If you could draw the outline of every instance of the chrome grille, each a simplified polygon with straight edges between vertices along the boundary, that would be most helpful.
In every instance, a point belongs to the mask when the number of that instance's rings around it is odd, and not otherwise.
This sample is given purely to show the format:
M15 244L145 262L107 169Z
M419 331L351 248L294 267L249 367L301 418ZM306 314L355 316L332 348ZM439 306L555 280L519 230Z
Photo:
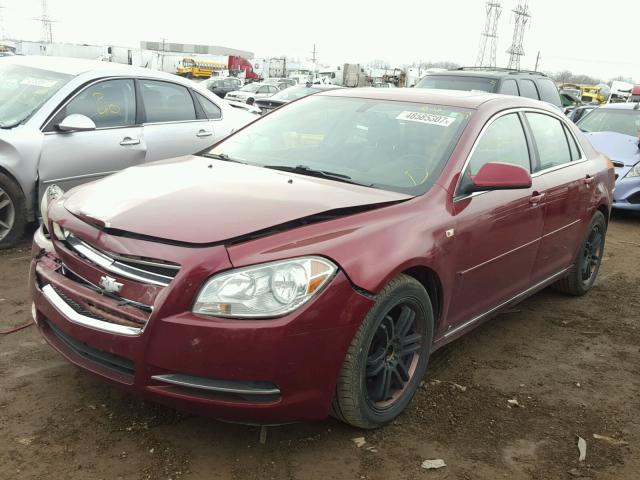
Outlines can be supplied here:
M144 283L161 286L167 286L177 274L180 268L178 264L137 257L120 255L106 252L98 249L69 233L66 238L65 243L68 247L84 258L99 266L105 270L123 277Z

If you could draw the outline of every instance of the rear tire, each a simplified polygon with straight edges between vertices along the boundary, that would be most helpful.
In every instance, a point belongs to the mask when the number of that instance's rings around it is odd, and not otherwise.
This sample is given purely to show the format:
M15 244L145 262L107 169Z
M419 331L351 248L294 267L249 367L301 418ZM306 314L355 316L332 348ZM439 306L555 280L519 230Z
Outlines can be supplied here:
M13 246L21 239L24 234L26 223L26 216L25 201L21 188L9 177L0 172L0 249L5 249Z
M561 279L553 285L554 289L563 293L575 296L581 296L587 293L592 287L598 273L601 262L604 249L607 226L605 217L599 210L593 216L586 234L581 245L576 259L567 276Z
M428 294L422 285L412 277L402 274L389 283L376 298L375 303L364 319L353 339L340 372L331 409L331 415L344 422L357 427L369 429L380 427L390 422L403 412L413 397L425 373L432 344L434 319L432 305Z

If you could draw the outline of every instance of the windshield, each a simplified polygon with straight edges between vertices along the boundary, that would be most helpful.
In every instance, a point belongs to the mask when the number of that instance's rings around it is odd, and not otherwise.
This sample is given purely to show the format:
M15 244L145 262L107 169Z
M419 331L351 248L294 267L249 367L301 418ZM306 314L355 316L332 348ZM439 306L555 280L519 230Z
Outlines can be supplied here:
M441 89L469 91L473 90L489 92L495 92L498 84L496 79L472 76L460 75L427 75L416 84L416 88Z
M471 114L471 110L444 106L372 99L319 96L313 95L277 110L215 146L209 153L224 159L242 162L257 166L287 168L325 173L330 173L333 178L396 192L418 195L427 191L440 174Z
M25 121L33 114L56 92L73 77L72 76L55 72L9 64L2 64L0 68L0 128L12 128Z
M255 92L261 86L258 84L248 84L239 89L241 90L239 91L251 92Z
M320 91L320 89L309 87L295 87L291 88L288 88L277 93L270 98L270 99L291 101L296 99L301 98L316 92Z
M640 132L640 110L605 109L597 108L578 122L579 128L586 132L614 132L637 137Z

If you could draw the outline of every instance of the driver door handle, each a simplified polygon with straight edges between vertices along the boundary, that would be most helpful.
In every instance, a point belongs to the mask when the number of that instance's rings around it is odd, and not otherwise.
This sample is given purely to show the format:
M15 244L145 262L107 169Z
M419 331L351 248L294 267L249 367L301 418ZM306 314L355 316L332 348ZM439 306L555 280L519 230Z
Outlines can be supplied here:
M533 192L529 200L529 203L536 205L540 203L544 198L546 194L545 193Z
M135 138L129 137L127 136L122 139L120 143L121 146L126 146L137 145L141 143L141 142L139 138Z
M203 128L199 129L196 135L198 137L205 137L212 136L213 134L213 130L211 129L206 129Z

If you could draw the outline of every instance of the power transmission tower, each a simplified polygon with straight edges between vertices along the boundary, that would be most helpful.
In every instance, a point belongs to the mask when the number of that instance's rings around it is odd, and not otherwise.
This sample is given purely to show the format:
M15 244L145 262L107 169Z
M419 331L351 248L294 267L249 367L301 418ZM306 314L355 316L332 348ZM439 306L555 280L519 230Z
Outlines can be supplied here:
M47 0L41 0L41 15L40 19L42 27L42 41L47 44L53 43L52 26L53 20L49 17L48 13L48 9Z
M484 29L481 35L477 59L476 66L483 67L483 66L496 67L497 32L498 22L502 9L499 1L495 0L488 0L486 3L486 16Z
M524 30L531 17L528 4L528 0L520 0L519 4L513 10L515 18L514 30L512 44L507 51L510 55L507 68L519 70L521 58L524 54L523 44Z

